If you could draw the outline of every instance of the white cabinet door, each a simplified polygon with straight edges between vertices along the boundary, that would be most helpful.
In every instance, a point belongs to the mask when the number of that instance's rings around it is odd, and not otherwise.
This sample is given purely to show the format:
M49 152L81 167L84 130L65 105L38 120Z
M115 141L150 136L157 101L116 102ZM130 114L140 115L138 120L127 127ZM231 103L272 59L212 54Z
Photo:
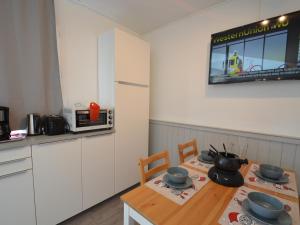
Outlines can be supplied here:
M115 151L115 188L117 193L139 182L140 177L138 163L139 158L148 156L148 147L149 101L149 88L137 86L120 84L116 84L116 97L115 120L116 135L115 138L116 142Z
M33 172L34 176L35 196L37 223L39 225L54 225L82 211L82 199L81 176L81 139L37 145L32 146Z
M34 198L32 171L31 169L26 170L6 175L0 177L0 224L7 225L35 225L36 223L35 219Z
M84 210L114 195L114 134L108 134L108 135L85 137L82 140L82 165L83 199L83 208Z
M149 85L150 69L150 47L148 43L141 39L137 37L120 30L116 29L115 32L115 81L122 81L139 84Z

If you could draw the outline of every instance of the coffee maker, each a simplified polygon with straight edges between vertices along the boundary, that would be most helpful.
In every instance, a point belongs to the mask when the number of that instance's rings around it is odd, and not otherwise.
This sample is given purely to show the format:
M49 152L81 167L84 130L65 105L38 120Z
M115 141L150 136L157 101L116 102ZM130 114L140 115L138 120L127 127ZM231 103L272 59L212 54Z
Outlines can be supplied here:
M0 141L6 140L10 139L10 132L11 132L9 124L9 108L7 107L0 106Z

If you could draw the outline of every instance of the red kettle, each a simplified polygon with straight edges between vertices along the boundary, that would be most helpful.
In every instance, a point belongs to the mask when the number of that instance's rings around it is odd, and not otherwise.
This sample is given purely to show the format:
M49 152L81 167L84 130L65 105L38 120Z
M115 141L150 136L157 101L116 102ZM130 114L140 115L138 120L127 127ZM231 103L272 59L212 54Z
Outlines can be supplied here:
M91 121L95 121L98 120L100 111L100 107L97 103L93 102L91 102L89 107L90 111L90 119Z

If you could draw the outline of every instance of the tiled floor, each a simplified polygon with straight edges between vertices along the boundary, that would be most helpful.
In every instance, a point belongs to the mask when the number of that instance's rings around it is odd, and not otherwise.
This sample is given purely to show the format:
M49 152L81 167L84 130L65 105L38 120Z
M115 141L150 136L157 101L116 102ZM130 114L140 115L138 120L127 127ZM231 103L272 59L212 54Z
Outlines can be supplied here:
M60 224L61 225L122 225L123 223L123 204L121 200L120 199L120 195L117 195L85 211L75 216Z

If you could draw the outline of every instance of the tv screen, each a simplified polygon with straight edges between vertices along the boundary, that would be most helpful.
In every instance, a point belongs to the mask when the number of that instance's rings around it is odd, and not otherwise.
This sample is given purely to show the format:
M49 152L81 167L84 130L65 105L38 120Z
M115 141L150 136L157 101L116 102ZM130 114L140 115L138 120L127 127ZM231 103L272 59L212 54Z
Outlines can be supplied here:
M275 80L300 79L300 11L283 15L266 20L254 23L211 35L210 67L209 72L209 84L233 83L260 80Z

